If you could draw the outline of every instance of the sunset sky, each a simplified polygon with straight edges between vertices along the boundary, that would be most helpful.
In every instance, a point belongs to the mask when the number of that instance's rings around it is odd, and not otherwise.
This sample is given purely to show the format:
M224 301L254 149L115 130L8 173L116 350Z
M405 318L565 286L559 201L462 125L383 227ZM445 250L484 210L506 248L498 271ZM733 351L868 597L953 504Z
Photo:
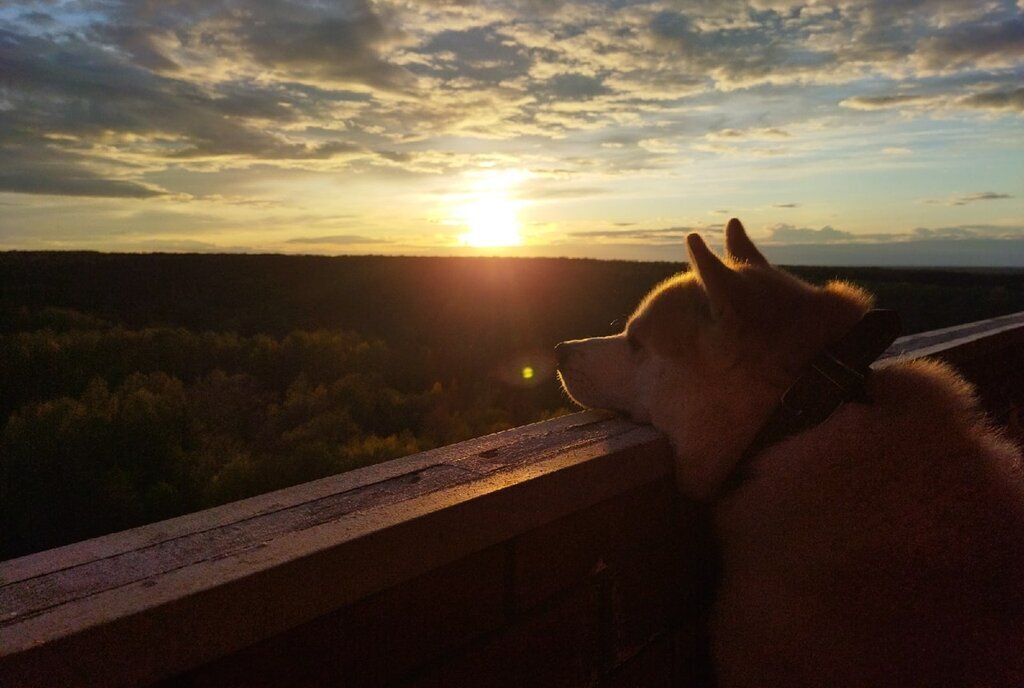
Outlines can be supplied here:
M685 233L699 230L715 240L729 216L739 216L770 257L782 263L1024 266L1024 0L735 0L442 2L431 1L95 0L0 2L0 249L323 253L559 255L679 261Z

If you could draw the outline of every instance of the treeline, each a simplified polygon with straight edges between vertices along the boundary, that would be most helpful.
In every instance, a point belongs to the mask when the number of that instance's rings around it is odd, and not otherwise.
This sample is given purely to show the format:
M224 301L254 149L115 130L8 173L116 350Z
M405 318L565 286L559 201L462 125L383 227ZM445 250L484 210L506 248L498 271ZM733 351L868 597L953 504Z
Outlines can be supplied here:
M611 321L626 316L652 285L682 269L683 264L572 259L431 258L360 256L341 257L260 255L107 254L84 252L0 252L0 333L23 329L17 314L21 306L34 312L51 307L70 309L136 328L158 325L179 326L194 330L283 336L294 330L343 329L395 343L490 339L511 345L608 332ZM794 267L792 272L817 284L837 277L861 284L878 295L881 305L901 310L909 331L921 331L1024 309L1024 270L980 270ZM683 255L682 247L666 254Z
M566 412L569 405L556 383L551 348L561 339L614 333L649 287L678 270L680 265L577 260L361 258L260 256L114 255L84 253L0 253L0 558L6 558L184 513ZM881 305L901 309L909 331L929 329L1024 309L1024 273L808 269L794 270L817 283L835 277L857 281L878 293Z

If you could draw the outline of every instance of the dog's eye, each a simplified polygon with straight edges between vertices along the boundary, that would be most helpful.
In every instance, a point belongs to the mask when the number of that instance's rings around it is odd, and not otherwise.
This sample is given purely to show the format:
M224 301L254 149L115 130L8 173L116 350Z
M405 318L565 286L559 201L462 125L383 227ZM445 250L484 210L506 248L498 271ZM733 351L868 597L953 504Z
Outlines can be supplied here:
M633 332L627 332L627 342L630 348L634 353L640 351L643 345Z

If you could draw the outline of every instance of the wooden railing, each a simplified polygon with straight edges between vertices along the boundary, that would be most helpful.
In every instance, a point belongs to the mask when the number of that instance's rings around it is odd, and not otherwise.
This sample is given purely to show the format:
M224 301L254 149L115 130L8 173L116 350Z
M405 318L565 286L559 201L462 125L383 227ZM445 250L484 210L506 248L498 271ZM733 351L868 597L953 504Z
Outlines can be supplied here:
M679 500L673 487L671 451L662 434L601 412L584 412L446 447L186 516L0 563L0 686L198 686L385 685L450 686L705 685L708 676L701 622L708 600L708 565L700 510ZM904 338L890 350L895 357L938 356L954 362L978 385L988 409L999 420L1017 427L1024 398L1024 312L1009 316Z

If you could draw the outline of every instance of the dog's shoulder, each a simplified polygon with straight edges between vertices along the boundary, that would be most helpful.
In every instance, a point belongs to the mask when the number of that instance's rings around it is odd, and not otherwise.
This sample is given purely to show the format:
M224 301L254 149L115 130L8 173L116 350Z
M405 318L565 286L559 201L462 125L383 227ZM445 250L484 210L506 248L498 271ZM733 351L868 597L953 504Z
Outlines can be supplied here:
M825 423L775 446L759 458L751 480L719 507L715 518L726 567L720 614L727 617L756 606L767 588L786 603L784 618L756 621L768 630L737 622L729 627L730 634L760 633L789 638L796 649L791 661L821 668L808 659L817 647L841 664L844 651L864 650L848 667L855 685L879 685L869 678L890 675L894 668L937 682L952 670L974 679L973 685L1021 685L1014 680L1024 675L1024 587L1024 481L1019 450L988 424L971 385L944 363L926 360L899 362L876 372L871 381L872 404L847 404ZM743 647L721 658L723 662L755 667L758 663L742 659ZM842 614L842 626L829 622L834 614Z
M955 424L973 426L983 419L983 411L974 386L964 378L950 365L938 359L916 359L905 361L900 361L876 371L872 375L870 393L873 402L879 406L898 413L902 410L932 414L935 419L946 419Z
M933 359L918 359L894 364L875 372L872 377L870 390L876 421L898 437L905 436L909 442L919 444L916 452L910 443L904 449L907 455L938 458L944 456L960 463L974 463L979 471L987 471L1002 479L1024 484L1024 469L1020 449L989 421L974 386L947 363Z
M871 404L847 404L822 425L780 443L756 459L751 480L721 510L727 532L757 532L769 542L778 537L847 540L859 554L876 549L872 557L885 557L885 549L920 538L917 563L925 566L930 557L947 556L932 547L977 548L976 557L991 545L993 555L1013 549L1019 573L1024 576L1024 467L1020 450L989 423L971 385L945 363L925 359L896 363L873 373L870 386Z

